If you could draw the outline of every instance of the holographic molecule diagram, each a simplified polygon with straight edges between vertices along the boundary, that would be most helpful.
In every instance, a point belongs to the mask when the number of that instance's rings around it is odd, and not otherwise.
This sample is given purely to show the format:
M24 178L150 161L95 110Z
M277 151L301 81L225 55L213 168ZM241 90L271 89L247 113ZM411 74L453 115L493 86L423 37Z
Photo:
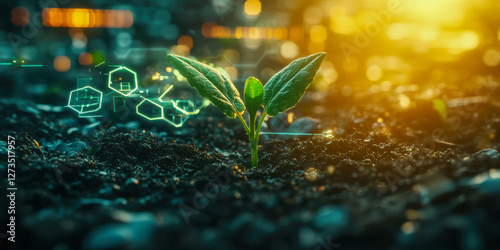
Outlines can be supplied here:
M206 99L198 101L193 100L173 99L167 98L167 94L175 87L169 84L163 84L159 88L158 86L146 88L141 87L138 80L137 72L127 67L118 65L107 65L113 68L107 72L100 71L99 75L107 76L107 83L105 89L101 90L95 86L99 85L99 81L89 76L77 76L77 88L70 92L67 107L78 113L79 118L102 117L103 98L110 98L112 105L112 112L118 113L121 110L129 108L131 103L135 106L135 112L138 116L151 121L164 121L175 127L182 127L189 118L191 116L199 114L204 107L210 104ZM167 76L159 76L159 72L154 73L151 80L155 81L159 80L163 81L171 79ZM94 66L97 68L104 63ZM168 72L173 71L169 67Z

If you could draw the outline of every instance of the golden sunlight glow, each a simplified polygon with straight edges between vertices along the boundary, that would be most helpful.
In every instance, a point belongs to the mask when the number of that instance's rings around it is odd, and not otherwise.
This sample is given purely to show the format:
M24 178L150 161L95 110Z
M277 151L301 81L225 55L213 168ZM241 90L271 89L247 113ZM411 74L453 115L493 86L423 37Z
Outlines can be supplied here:
M312 27L310 33L310 40L316 43L324 43L327 37L327 31L325 27L321 25L316 25Z
M339 6L335 5L337 6L332 7L330 11L330 28L332 32L344 35L354 34L355 33L357 29L356 24L354 18L346 14L346 10L343 6Z
M338 76L338 74L334 67L334 64L330 61L324 61L324 63L322 64L318 73L321 77L316 83L314 86L317 89L321 91L328 91L333 83L337 80Z
M479 45L480 39L477 33L473 31L466 31L461 34L460 44L461 43L462 48L466 50L470 50L474 49Z
M483 61L485 64L486 65L490 67L495 67L499 65L500 63L500 52L496 50L491 49L491 50L486 51L484 55L483 56Z
M382 68L380 66L376 65L372 65L368 67L366 73L367 78L371 81L377 81L381 79L383 74Z
M258 0L247 0L244 5L244 11L245 15L250 16L256 16L260 14L261 10L261 2Z
M312 24L312 25L320 23L322 19L322 11L319 7L315 6L311 6L313 7L308 7L304 12L304 17L303 15L304 21L304 23L308 24Z
M392 23L387 29L387 35L389 39L394 40L401 40L407 36L407 29L405 26L405 24L399 23Z
M318 53L324 51L325 47L325 44L323 43L319 43L312 41L310 41L308 45L308 49L309 53Z
M282 56L287 59L292 59L296 58L299 54L299 48L297 44L291 41L285 41L281 46L280 51Z
M401 105L401 108L405 109L409 107L411 103L411 101L409 97L404 94L399 94L398 96L400 107Z
M404 5L404 9L402 14L408 14L409 17L419 20L422 23L426 23L436 25L459 26L464 20L465 15L465 11L467 0L420 0L416 1L405 1Z

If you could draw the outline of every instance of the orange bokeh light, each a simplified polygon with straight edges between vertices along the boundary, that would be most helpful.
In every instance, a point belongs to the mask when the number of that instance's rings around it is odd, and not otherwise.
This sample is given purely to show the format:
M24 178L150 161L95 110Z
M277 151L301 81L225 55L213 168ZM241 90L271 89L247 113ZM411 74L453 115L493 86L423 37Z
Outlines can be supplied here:
M91 54L86 52L82 52L79 56L79 63L82 65L88 65L92 64L92 56Z
M12 9L11 14L11 20L14 25L19 26L23 26L28 24L30 20L30 14L28 10L24 7L16 7Z
M202 25L202 35L207 38L220 38L247 39L260 39L281 40L285 40L288 38L288 34L294 32L292 28L289 33L288 28L280 27L267 27L245 26L238 26L233 28L226 26L219 26L212 22L207 22ZM302 33L300 33L299 36L302 36ZM300 29L299 32L302 32Z
M68 27L91 28L128 28L132 26L134 21L132 12L128 10L117 10L107 9L109 10L97 9L71 8L44 8L42 16L42 21L45 26L52 27Z
M71 63L70 59L66 56L62 55L55 57L53 64L55 70L59 72L68 72L71 67Z
M190 50L193 48L193 39L189 36L181 36L178 40L178 45L183 45L187 46Z

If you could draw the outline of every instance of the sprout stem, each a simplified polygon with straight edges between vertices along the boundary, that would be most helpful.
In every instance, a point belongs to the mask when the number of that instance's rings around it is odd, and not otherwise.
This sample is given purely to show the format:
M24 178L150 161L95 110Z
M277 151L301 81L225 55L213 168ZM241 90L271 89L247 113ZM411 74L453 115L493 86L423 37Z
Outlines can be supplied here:
M267 115L266 112L263 112L260 118L259 125L258 123L257 128L255 131L256 119L256 114L254 117L250 117L250 127L251 133L248 133L251 146L252 162L252 166L256 168L258 167L258 143L260 131L264 120L266 115Z

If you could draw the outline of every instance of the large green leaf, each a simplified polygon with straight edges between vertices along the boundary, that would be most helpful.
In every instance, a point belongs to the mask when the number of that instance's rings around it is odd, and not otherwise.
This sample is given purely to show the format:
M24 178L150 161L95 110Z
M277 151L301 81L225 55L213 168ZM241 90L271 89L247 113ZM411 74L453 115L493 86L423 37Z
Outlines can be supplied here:
M244 95L244 99L245 105L251 117L254 117L260 107L262 103L264 90L262 83L257 79L253 77L249 77L246 82L245 84Z
M271 78L264 87L263 107L265 107L266 113L270 116L274 116L293 107L298 103L313 80L321 64L326 56L326 53L318 53L294 61Z
M181 56L169 54L167 56L175 68L187 79L189 84L196 89L200 95L206 98L222 110L224 114L230 118L235 118L239 114L243 113L245 107L238 91L229 79L215 69L207 65Z

